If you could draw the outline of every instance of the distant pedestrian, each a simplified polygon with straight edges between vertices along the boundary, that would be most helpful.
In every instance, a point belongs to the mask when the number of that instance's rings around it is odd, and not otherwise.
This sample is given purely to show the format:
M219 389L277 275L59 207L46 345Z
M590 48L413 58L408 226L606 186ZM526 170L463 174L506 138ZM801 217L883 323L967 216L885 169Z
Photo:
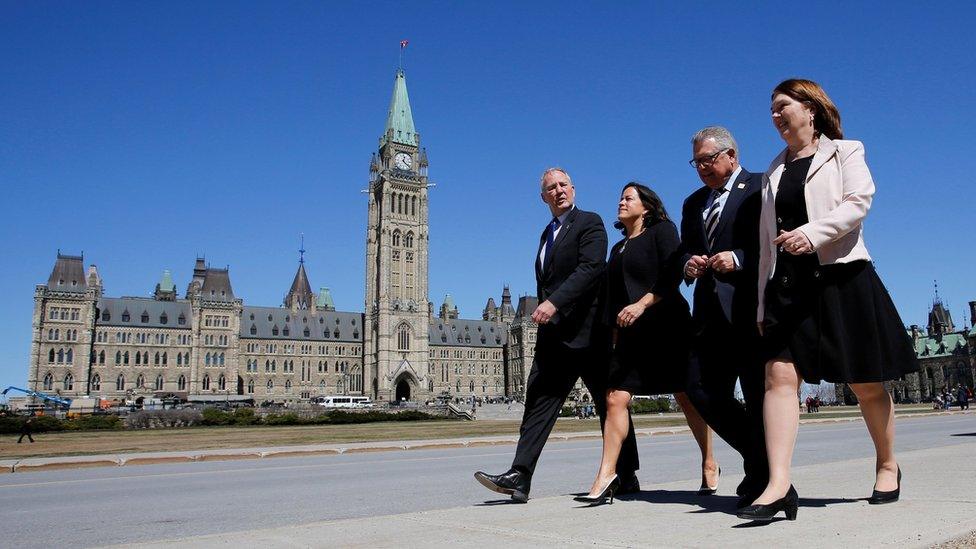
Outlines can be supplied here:
M964 410L968 410L969 406L969 400L966 388L960 385L957 391L957 402L960 407L960 411Z
M22 423L20 431L20 436L17 443L21 443L24 437L26 436L31 444L35 442L32 436L32 426L33 418L29 417Z

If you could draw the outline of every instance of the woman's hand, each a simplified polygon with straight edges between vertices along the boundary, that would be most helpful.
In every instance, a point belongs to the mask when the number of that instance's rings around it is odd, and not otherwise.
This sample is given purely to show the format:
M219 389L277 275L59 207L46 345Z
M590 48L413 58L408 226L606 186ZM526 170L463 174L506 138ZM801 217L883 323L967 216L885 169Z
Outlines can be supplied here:
M629 327L644 313L647 307L640 301L636 302L623 308L617 316L617 325L620 327Z
M773 244L780 246L782 250L794 255L798 255L810 253L814 251L812 244L807 236L799 230L787 231L781 230L779 236L773 240Z

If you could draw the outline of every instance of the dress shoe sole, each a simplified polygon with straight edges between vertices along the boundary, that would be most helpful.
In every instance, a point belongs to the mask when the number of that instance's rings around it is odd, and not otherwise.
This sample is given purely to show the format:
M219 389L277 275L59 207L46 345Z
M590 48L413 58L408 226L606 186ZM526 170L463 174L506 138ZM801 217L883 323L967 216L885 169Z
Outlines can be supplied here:
M893 503L897 502L900 498L892 498L894 499L880 500L874 500L868 499L868 503L872 505L881 505Z
M499 486L485 477L475 474L474 477L478 482L488 489L494 492L505 495L510 495L513 501L520 503L525 503L528 499L528 495L520 491L508 488L504 488Z

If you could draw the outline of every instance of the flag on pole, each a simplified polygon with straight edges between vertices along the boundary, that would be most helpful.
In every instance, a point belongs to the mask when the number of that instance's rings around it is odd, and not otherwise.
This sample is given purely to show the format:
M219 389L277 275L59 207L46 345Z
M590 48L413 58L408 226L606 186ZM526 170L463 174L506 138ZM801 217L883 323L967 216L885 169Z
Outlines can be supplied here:
M400 46L401 50L405 48L408 45L409 41L405 39L400 41Z

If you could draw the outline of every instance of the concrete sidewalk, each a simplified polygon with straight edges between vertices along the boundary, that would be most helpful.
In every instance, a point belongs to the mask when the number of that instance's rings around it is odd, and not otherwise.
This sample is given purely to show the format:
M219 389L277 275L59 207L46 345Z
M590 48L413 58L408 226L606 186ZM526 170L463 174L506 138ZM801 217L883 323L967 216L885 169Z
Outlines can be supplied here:
M236 460L323 455L335 455L348 453L485 446L515 444L518 439L518 433L512 435L442 439L410 440L331 444L296 445L290 446L195 450L164 452L125 453L54 457L43 457L0 460L0 473L20 473L43 470L170 463L183 463L201 461ZM832 417L828 414L801 414L801 424L810 424L861 421L860 417ZM670 435L689 432L687 426L636 429L637 437ZM556 441L597 439L602 437L598 430L572 433L553 433L549 440ZM917 413L899 413L898 418L941 415L967 415L975 412L959 412ZM559 421L577 421L572 418L564 418Z
M126 546L145 547L375 547L570 547L587 546L618 547L770 547L802 546L855 547L927 547L976 531L976 498L973 494L976 475L976 441L933 449L898 453L904 475L901 502L873 507L862 500L871 492L873 480L873 457L794 468L794 482L800 494L800 507L797 521L778 520L765 526L743 521L734 516L735 497L730 492L704 498L687 489L687 481L645 486L642 492L608 505L589 507L574 502L569 495L531 500L525 505L512 504L482 489L471 493L477 494L469 507L336 521L168 540ZM723 485L728 491L741 479L731 476Z

